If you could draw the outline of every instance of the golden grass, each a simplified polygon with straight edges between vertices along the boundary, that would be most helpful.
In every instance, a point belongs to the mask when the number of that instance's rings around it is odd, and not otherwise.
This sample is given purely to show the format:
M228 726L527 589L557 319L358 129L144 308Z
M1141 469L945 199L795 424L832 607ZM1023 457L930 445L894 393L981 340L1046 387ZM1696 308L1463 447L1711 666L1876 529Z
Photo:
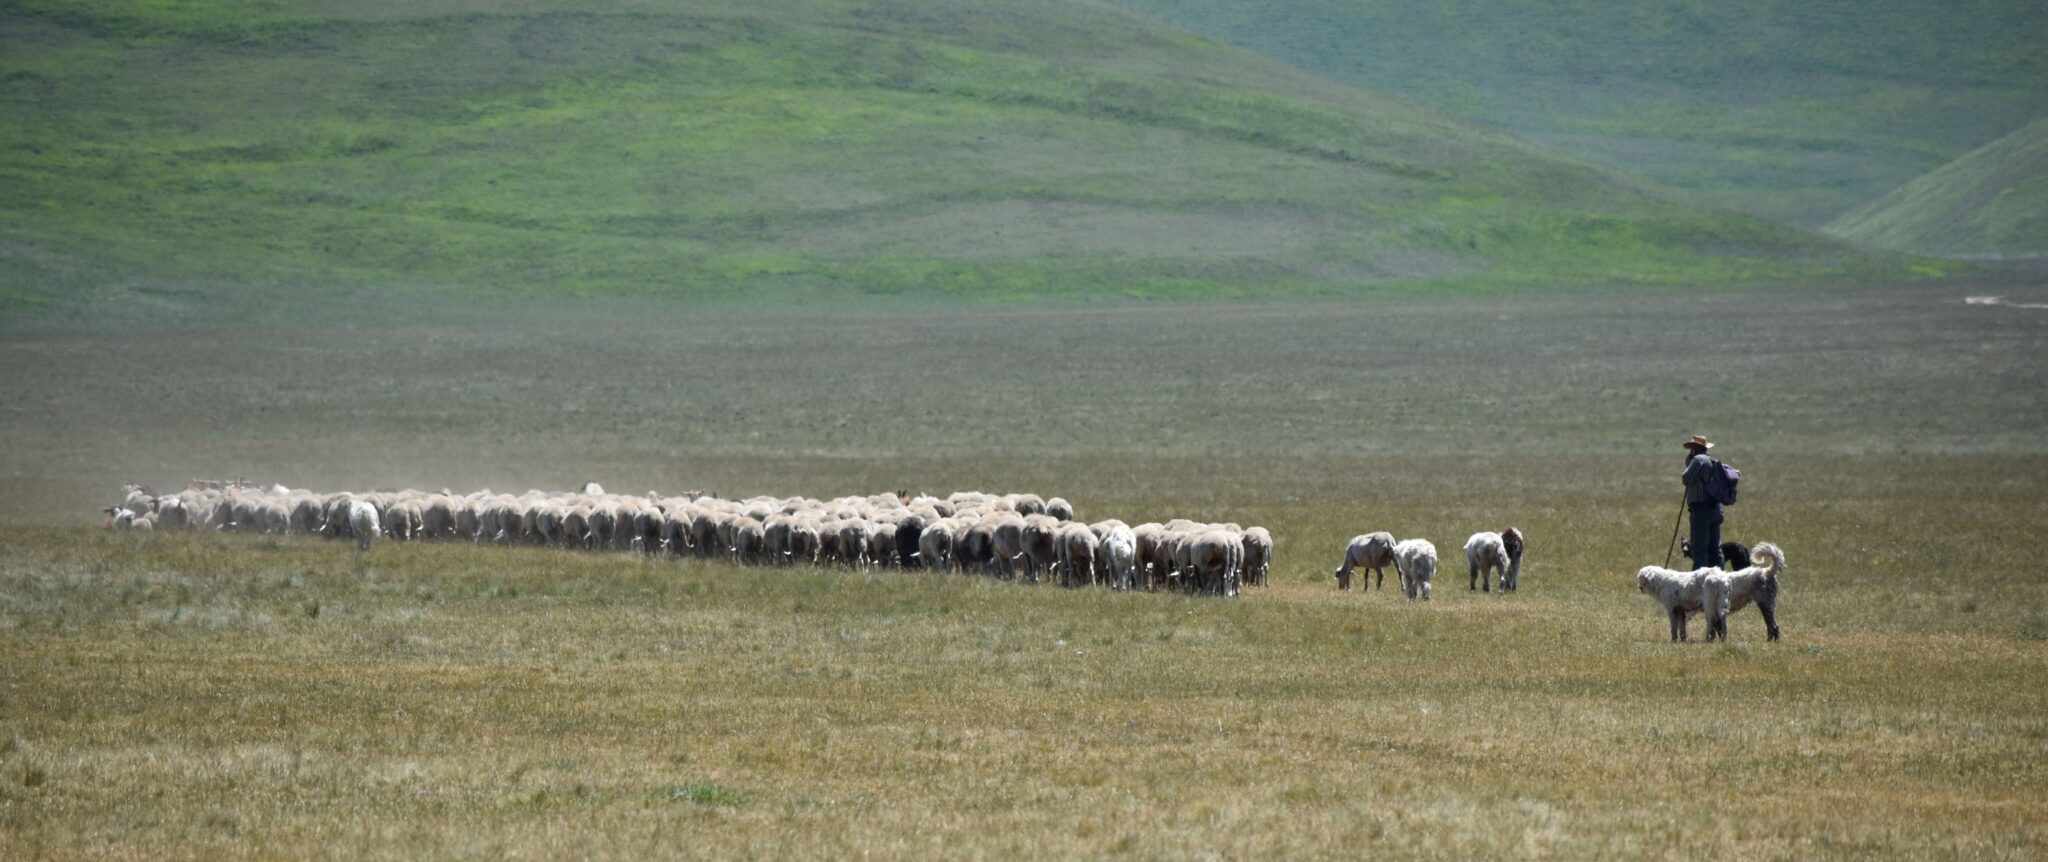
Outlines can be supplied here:
M1276 507L1247 519L1287 524L1275 586L1232 601L1050 589L931 574L759 570L544 550L383 544L364 556L315 539L193 535L126 536L76 528L27 528L0 554L0 720L11 741L0 767L0 855L188 857L646 856L1356 856L2035 856L2048 842L2048 775L2043 772L2048 655L2039 630L2040 579L1998 586L1993 568L1971 574L1985 607L1886 611L1901 574L1844 566L1828 543L1791 530L1785 642L1764 644L1754 611L1736 617L1730 645L1668 645L1659 614L1608 559L1639 543L1634 525L1575 510L1539 530L1523 593L1510 597L1466 593L1461 566L1447 566L1433 604L1331 589L1326 568L1356 509L1314 517ZM1957 513L1988 532L2017 526L1990 505ZM1895 494L1870 504L1877 516L1919 505ZM1933 561L1926 550L1906 552L1908 571Z
M539 323L529 329L397 332L392 355L363 335L317 329L246 341L228 364L198 335L32 335L0 340L0 436L0 858L1280 857L2040 858L2048 846L2048 533L2048 456L2037 442L2048 318L1966 308L1930 289L1839 295L1676 297L1007 313L991 315ZM337 542L251 536L110 534L80 524L123 481L234 473L307 485L606 485L825 495L906 487L1024 489L1069 496L1085 518L1192 516L1270 526L1278 543L1274 586L1228 601L1051 589L928 574L768 571L541 550L383 544L362 555ZM1676 503L1676 438L1702 430L1721 437L1749 476L1728 535L1786 548L1785 641L1766 644L1754 610L1731 620L1732 643L1674 645L1631 573L1662 558ZM1448 558L1431 604L1333 590L1327 575L1347 537L1373 528L1432 539ZM1513 523L1530 533L1531 557L1517 596L1468 594L1456 550L1469 533ZM1703 313L1743 320L1703 372L1730 403L1701 408L1673 322ZM1037 353L1053 337L1097 396L1062 401ZM627 388L614 375L650 351L690 373ZM1473 319L1494 319L1498 342L1461 340ZM427 370L388 378L333 374L351 366ZM149 367L97 360L131 348Z

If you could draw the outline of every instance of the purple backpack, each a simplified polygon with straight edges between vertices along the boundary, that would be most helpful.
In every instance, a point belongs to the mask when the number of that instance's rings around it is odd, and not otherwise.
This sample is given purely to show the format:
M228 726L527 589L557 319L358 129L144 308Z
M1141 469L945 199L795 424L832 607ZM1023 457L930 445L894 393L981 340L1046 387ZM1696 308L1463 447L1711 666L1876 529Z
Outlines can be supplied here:
M1716 459L1713 463L1714 469L1705 476L1705 489L1708 495L1718 503L1724 505L1734 505L1737 501L1738 487L1741 477L1739 470Z

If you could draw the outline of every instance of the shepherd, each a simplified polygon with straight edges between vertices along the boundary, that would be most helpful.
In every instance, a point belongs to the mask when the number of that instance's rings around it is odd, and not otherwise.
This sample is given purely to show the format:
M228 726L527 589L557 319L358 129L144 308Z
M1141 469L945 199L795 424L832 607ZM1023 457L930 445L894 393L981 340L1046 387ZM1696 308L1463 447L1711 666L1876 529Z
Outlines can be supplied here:
M1685 504L1690 516L1691 547L1696 555L1694 563L1696 568L1721 567L1724 562L1720 551L1723 504L1709 483L1718 480L1721 467L1718 461L1707 454L1714 444L1702 435L1694 435L1682 445L1689 451L1682 477Z

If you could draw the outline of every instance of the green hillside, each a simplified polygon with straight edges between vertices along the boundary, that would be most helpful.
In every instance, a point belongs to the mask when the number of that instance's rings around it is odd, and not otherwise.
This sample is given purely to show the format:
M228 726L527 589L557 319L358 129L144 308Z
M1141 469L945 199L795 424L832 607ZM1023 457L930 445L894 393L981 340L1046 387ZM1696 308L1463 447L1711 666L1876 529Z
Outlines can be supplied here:
M740 296L929 292L984 298L1100 296L1218 297L1347 291L1366 286L1705 282L1837 275L1878 263L1836 241L1743 216L1688 208L1636 183L1493 132L1090 3L939 0L888 3L584 2L141 3L33 0L0 4L0 306L14 313L159 316L193 310L274 308L362 295L413 300L635 293Z
M2048 112L2048 5L2035 0L1873 0L1821 3L1804 0L1544 0L1504 3L1487 0L1279 0L1253 4L1205 0L1112 1L1349 83L1375 88L1510 130L1528 140L1645 175L1723 205L1816 227L2038 116Z
M2048 255L2048 118L2044 118L1912 181L1889 194L1849 214L1829 227L1831 233L1879 247L1943 256Z

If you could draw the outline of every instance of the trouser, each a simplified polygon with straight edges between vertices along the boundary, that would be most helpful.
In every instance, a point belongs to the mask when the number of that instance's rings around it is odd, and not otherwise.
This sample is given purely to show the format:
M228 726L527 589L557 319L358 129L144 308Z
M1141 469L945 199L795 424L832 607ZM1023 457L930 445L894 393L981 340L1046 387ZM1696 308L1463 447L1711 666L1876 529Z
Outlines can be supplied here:
M1693 559L1695 568L1720 567L1725 563L1720 548L1723 517L1722 507L1719 503L1705 502L1690 504L1690 541L1693 552Z

